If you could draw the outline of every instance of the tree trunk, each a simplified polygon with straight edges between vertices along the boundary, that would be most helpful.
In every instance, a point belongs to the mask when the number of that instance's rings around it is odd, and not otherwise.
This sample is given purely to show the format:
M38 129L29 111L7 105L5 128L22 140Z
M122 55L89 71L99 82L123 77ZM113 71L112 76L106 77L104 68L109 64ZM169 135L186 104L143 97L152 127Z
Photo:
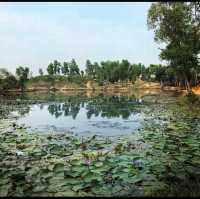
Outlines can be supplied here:
M190 82L187 77L185 73L184 72L185 82L185 86L188 93L188 94L191 93L192 93L192 88L191 90Z
M163 89L163 85L164 87L163 82L161 79L160 83L161 85L161 89Z
M195 86L197 86L197 79L198 81L197 76L197 72L195 75Z

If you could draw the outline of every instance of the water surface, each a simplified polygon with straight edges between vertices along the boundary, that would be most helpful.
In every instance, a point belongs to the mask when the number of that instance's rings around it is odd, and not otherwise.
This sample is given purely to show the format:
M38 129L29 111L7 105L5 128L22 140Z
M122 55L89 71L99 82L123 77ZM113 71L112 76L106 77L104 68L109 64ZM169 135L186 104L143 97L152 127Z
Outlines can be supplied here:
M77 134L98 134L103 135L107 134L112 135L117 135L131 133L133 132L141 126L141 122L143 118L142 113L135 108L142 105L142 101L134 98L111 96L100 96L91 98L76 96L69 96L61 101L55 100L42 103L39 102L29 106L27 113L20 114L18 111L14 113L19 116L18 123L28 125L32 131L32 129L43 132L55 131L60 132L70 131Z
M148 107L148 103L151 102L155 103L155 97L149 94L145 98L125 95L115 95L99 94L95 96L90 96L78 93L80 94L69 95L45 94L45 96L39 95L36 97L30 96L27 98L37 100L32 104L28 105L23 111L22 107L21 109L12 113L18 116L18 123L28 125L30 131L34 130L45 133L48 132L71 132L80 135L94 134L114 136L115 135L121 135L134 133L135 130L142 127L142 123L144 119L143 114L144 107ZM43 101L39 100L42 96Z

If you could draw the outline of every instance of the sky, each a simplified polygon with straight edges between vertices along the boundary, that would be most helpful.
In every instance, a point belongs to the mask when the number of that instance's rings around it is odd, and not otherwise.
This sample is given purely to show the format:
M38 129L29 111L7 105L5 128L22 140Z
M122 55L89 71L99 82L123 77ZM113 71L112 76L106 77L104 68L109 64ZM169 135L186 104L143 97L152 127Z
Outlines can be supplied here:
M33 75L37 75L40 67L45 71L49 63L56 59L61 62L69 61L73 58L76 60L81 70L85 70L85 63L87 59L98 62L102 61L127 59L132 63L142 63L146 65L162 63L159 57L160 50L158 44L155 43L153 31L148 30L147 25L147 13L151 3L149 2L82 2L31 2L0 2L0 68L5 68L14 73L17 66L28 66L33 73Z

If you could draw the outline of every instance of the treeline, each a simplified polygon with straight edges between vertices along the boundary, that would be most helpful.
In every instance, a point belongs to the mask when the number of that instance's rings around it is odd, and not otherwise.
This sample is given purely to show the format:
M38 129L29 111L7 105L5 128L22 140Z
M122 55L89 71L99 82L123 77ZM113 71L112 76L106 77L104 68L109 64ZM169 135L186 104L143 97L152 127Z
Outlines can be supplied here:
M155 65L151 64L149 67L145 67L142 63L136 64L131 64L128 60L114 61L103 61L99 63L95 62L93 63L89 60L86 61L85 67L85 71L81 70L75 60L74 58L69 62L64 62L62 63L56 60L55 60L48 65L46 70L48 75L44 75L43 69L39 69L39 75L36 80L54 81L55 79L60 80L66 77L65 79L70 82L74 82L80 84L89 80L93 80L102 85L109 82L111 83L132 81L134 83L135 80L140 77L142 79L148 81L161 81L165 79L172 79L170 75L167 71L165 66L159 65ZM25 83L30 79L34 79L30 77L30 70L28 67L24 67L20 66L16 70L15 76L3 69L0 70L0 89L5 90L13 88L21 88L23 91L25 88ZM168 73L164 74L165 70ZM36 77L33 78L36 79Z
M143 64L140 63L136 64L132 64L127 60L115 61L111 61L93 62L93 63L89 60L87 60L85 66L85 71L81 70L75 60L74 58L69 62L66 61L62 63L57 60L50 62L46 70L48 75L45 75L42 69L39 69L39 76L32 78L30 74L30 69L27 67L23 67L21 66L16 69L16 73L17 74L13 75L4 69L0 69L0 90L6 90L16 88L23 90L25 89L25 85L28 80L33 79L49 81L62 80L63 82L63 79L67 81L76 83L81 84L90 80L96 81L100 85L108 83L125 82L130 81L134 83L138 77L139 78L145 81L150 81L159 82L163 86L167 85L174 86L185 87L185 81L183 76L177 76L176 69L170 66L166 66L159 64L151 64L147 67ZM192 85L197 85L200 79L198 74L194 72L194 78L192 78Z
M56 60L55 60L48 65L47 70L48 75L63 75L69 77L75 77L79 76L88 80L95 80L100 83L105 82L110 82L114 83L114 82L130 80L131 81L135 81L136 79L142 72L145 73L145 67L142 63L136 64L131 64L128 60L116 61L103 61L99 63L97 62L92 63L90 60L87 60L85 66L85 71L79 69L79 67L74 58L73 60L72 58L71 62L64 62L62 63ZM41 74L41 69L39 69L41 76L43 72Z
M99 63L97 62L92 63L90 60L87 60L85 66L85 71L79 69L78 65L74 59L70 62L64 62L62 63L56 60L48 65L47 69L48 75L63 75L68 77L72 80L76 77L80 77L89 80L95 80L101 85L108 82L113 83L117 82L130 81L135 82L138 77L145 81L153 81L160 82L162 86L166 85L184 87L186 86L185 76L184 76L177 72L176 68L171 65L151 64L148 67L141 63L135 64L131 64L128 60L114 61L103 61ZM190 82L189 82L191 86L195 86L199 84L200 80L200 68L199 66L194 69L194 67L190 75Z
M160 64L151 64L147 67L143 64L140 63L136 64L131 64L128 60L114 61L103 61L99 63L97 62L92 63L90 60L87 60L85 66L85 71L79 69L78 65L74 59L70 62L64 62L62 63L56 60L55 60L48 65L47 70L48 75L63 75L68 77L72 79L78 76L87 80L95 80L100 84L108 82L113 83L117 82L130 81L134 82L137 78L141 78L142 80L149 81L158 81L163 84L164 82L169 85L181 84L181 80L175 79L174 76L175 71L170 67L164 66ZM39 69L41 75L45 74L42 72L41 74L41 69Z

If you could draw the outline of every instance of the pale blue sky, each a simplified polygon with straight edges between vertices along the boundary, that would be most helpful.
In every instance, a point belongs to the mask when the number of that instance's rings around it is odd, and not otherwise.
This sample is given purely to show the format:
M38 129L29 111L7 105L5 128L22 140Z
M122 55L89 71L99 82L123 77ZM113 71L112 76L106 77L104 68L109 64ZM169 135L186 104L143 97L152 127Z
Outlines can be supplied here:
M27 3L21 2L10 2L8 3L0 3L0 67L6 68L14 73L16 66L20 65L30 67L34 74L37 74L40 67L46 70L48 63L56 59L62 62L69 61L74 57L79 65L80 69L85 69L85 62L87 58L92 61L115 60L127 59L132 63L143 63L146 65L153 63L161 63L158 56L159 54L158 45L153 41L153 31L148 31L146 21L148 9L152 3L148 2L130 2L124 3L120 2L116 3L112 2L93 2L71 3L65 2L55 3L51 2L47 3L37 2Z

